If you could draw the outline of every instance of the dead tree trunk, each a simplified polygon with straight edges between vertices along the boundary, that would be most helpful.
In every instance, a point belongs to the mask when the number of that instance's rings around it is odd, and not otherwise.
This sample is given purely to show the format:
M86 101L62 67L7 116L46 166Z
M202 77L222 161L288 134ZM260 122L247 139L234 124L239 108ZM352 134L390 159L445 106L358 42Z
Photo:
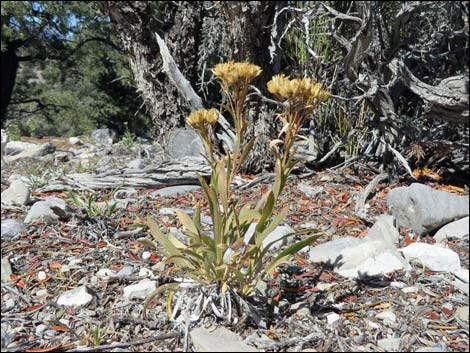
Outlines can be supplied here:
M246 2L212 2L209 7L205 7L210 2L194 1L169 2L148 2L106 1L103 8L110 15L122 43L127 51L137 87L144 99L148 111L154 123L154 131L164 146L170 133L173 128L183 126L191 104L185 100L165 73L159 47L154 33L158 33L167 45L171 55L182 74L191 84L196 93L203 98L203 106L210 107L220 99L220 93L217 84L208 84L211 74L209 69L217 63L232 60L253 62L263 68L263 75L256 84L263 91L266 83L272 76L276 65L272 63L268 47L271 42L271 27L276 11L284 2L256 1ZM261 108L259 101L252 101L249 106L252 122L250 134L258 138L254 150L253 159L246 164L253 171L258 171L271 159L267 149L268 141L275 133L273 116Z
M183 124L185 115L189 112L187 104L180 96L176 88L162 70L162 60L156 38L154 33L163 33L163 37L169 48L179 68L188 80L194 79L197 74L198 35L201 25L203 7L200 2L179 2L165 1L159 2L137 1L106 1L103 6L111 18L121 42L128 53L130 64L138 90L143 98L148 112L151 116L154 123L154 129L160 141L165 142L166 133L172 129Z

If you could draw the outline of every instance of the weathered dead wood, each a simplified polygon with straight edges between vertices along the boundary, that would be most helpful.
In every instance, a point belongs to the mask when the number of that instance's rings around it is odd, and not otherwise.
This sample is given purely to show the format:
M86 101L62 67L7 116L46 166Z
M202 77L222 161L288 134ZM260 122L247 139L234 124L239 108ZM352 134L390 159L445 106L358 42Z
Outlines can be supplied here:
M436 86L429 85L418 79L406 66L402 61L396 59L389 65L392 71L398 72L401 81L414 93L426 102L424 117L428 118L437 119L459 123L469 123L469 81L468 76L464 75L453 76L442 80L440 84Z
M181 95L189 104L192 110L202 109L203 105L202 100L192 87L189 81L187 80L179 69L175 61L171 55L165 41L156 33L155 33L163 63L162 69L167 75L170 80L177 89ZM235 136L228 121L224 118L223 114L219 114L219 118L218 122L224 131L219 137L231 148L233 147L233 143Z
M387 178L387 174L383 173L376 176L363 190L359 196L356 203L355 212L356 216L363 219L367 219L367 215L365 211L365 206L367 199L372 191L376 188L378 184Z
M123 343L115 343L109 344L90 347L78 348L68 350L65 352L89 352L109 350L117 348L126 348L145 344L160 340L165 340L179 337L182 335L178 332L174 332L170 333L157 335L144 339L138 341Z
M120 187L138 187L147 188L162 187L180 185L200 185L197 176L199 174L207 178L210 176L210 167L201 159L187 159L183 160L173 160L164 162L157 167L128 171L124 168L110 171L101 174L79 173L69 174L53 181L48 185L38 190L39 192L58 191L72 189L85 189L89 190L106 189L114 189Z

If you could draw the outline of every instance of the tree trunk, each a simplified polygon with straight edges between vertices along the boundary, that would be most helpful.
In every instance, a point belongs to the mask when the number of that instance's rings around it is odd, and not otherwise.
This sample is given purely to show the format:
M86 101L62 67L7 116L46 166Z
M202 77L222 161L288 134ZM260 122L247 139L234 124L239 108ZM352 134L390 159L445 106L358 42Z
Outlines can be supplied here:
M7 110L10 103L16 79L17 72L19 65L19 59L16 54L16 49L8 45L6 50L1 52L1 105L0 109L1 123L2 128L6 128L7 114Z
M198 2L175 2L165 1L159 2L137 1L106 1L103 5L111 18L123 45L127 52L137 88L144 100L148 112L154 122L154 131L164 146L166 133L175 127L182 125L184 116L189 112L185 103L179 96L177 90L162 71L162 62L155 34L157 32L161 33L182 73L190 80L197 76L197 34L201 25L202 5Z
M189 105L164 73L158 45L154 33L158 32L167 45L172 56L178 67L195 90L203 98L205 107L215 106L220 100L219 86L209 82L211 74L209 70L216 64L230 60L247 61L259 65L263 70L263 76L255 83L263 92L267 82L275 72L276 63L272 63L268 47L271 42L271 27L276 9L285 2L256 1L246 2L213 2L208 9L203 1L159 2L155 4L149 2L105 1L104 7L115 25L123 45L128 52L137 87L144 99L148 111L154 123L154 131L161 142L166 145L171 129L185 125L185 119L189 112ZM258 138L253 157L247 164L254 172L269 163L270 156L267 152L268 139L275 135L273 115L261 108L258 101L252 101L249 106L250 116L253 122L249 134Z

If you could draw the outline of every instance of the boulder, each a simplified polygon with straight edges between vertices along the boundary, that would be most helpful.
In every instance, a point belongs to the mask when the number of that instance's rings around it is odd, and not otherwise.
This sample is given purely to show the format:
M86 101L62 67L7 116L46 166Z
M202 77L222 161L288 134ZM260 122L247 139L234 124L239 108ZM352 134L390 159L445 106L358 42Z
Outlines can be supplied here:
M386 242L393 245L399 242L399 233L395 225L395 221L396 223L395 217L388 215L382 215L378 217L376 222L368 232L364 239L369 240L376 240Z
M151 281L147 279L144 279L136 284L128 286L124 288L124 296L127 300L138 299L146 299L150 294L154 292L157 287L156 281Z
M469 215L469 196L461 196L437 190L422 184L414 183L411 186L395 188L389 194L387 198L388 206L393 214L397 219L399 226L408 227L412 229L418 234L425 234L431 232L445 224Z
M463 239L469 236L469 217L465 217L457 221L452 222L439 229L437 233L434 235L434 239L438 242L444 241L448 239Z
M91 137L94 143L98 145L111 145L118 140L117 139L116 135L117 136L116 132L110 129L106 128L102 129L99 129L95 130L91 133Z
M171 197L183 195L189 193L200 190L201 188L200 186L194 185L180 185L178 186L166 187L155 191L151 193L152 198L153 197L157 196L164 197Z
M338 239L313 247L309 251L309 257L311 262L321 262L330 263L336 272L345 277L360 277L366 275L370 276L383 274L403 269L407 270L411 268L408 263L395 248L394 246L387 241L381 240L376 240L360 239L352 237L347 237Z
M210 331L201 327L194 329L189 333L196 352L258 352L254 347L249 346L243 342L240 336L233 332L223 327L220 327L213 331Z
M93 297L88 291L87 286L82 286L65 292L60 295L57 301L57 305L61 306L78 308L83 307L87 305L92 301Z
M425 243L415 242L400 250L407 260L416 260L428 268L433 271L458 272L461 268L460 259L458 254L452 250L437 245L433 245Z
M152 144L144 144L140 146L140 157L146 159L151 159L154 163L159 161L164 160L165 155L164 151L162 147L159 143L156 142Z
M32 148L37 147L37 144L20 141L9 141L11 142L7 142L4 148L4 151L5 155L10 155L10 156L18 154L24 151Z
M4 240L12 238L21 233L26 231L26 227L23 221L15 219L8 219L1 221L1 239Z
M30 191L28 185L20 179L16 179L6 190L1 193L1 203L8 206L18 205L21 206L25 205L29 201L30 195Z
M184 157L199 157L203 154L205 154L204 146L198 134L194 130L184 129L174 129L170 135L168 143L168 154L170 159L180 159Z
M15 161L17 160L31 158L35 158L42 157L48 154L54 153L56 149L55 145L51 143L45 143L47 144L36 145L21 152L12 156L9 156L6 158L7 162Z
M134 159L129 162L126 167L129 170L140 170L144 168L145 167L145 163L143 159Z
M48 202L43 201L39 201L34 204L31 208L26 216L25 221L26 224L29 224L37 220L43 220L47 224L53 224L58 222L59 218L49 206Z
M27 215L24 222L28 224L40 219L48 224L52 224L57 223L61 219L66 219L69 215L69 207L65 201L58 198L52 197L42 201L38 201L32 206Z
M278 226L273 232L267 235L263 241L263 247L265 247L272 242L282 238L287 235L296 232L289 226ZM255 233L257 223L252 223L245 234L244 243L248 244ZM283 246L294 241L294 236L288 237L273 244L270 249L278 249Z
M8 136L8 135L4 129L1 129L1 151L2 163L3 161L3 157L5 153L6 146L8 142L9 137Z
M68 142L72 145L83 145L83 142L79 139L81 138L75 137L70 137L68 140Z

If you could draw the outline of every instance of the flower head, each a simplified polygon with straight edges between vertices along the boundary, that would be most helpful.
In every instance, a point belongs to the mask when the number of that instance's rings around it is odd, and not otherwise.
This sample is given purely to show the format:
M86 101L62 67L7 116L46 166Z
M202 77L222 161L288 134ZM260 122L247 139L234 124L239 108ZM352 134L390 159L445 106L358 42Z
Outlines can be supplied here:
M212 109L206 110L204 109L195 111L191 113L187 119L187 123L194 128L197 128L201 126L210 125L214 125L218 120L219 114L217 110L213 108Z
M298 100L311 103L315 99L322 101L329 99L330 93L322 89L322 84L314 82L311 78L291 79L282 74L280 75L275 75L267 84L268 91L279 98L291 100Z
M244 84L246 85L250 83L257 77L261 74L262 70L259 66L245 62L239 62L229 61L229 62L216 65L212 70L213 74L221 80L225 84L232 86L236 84Z

